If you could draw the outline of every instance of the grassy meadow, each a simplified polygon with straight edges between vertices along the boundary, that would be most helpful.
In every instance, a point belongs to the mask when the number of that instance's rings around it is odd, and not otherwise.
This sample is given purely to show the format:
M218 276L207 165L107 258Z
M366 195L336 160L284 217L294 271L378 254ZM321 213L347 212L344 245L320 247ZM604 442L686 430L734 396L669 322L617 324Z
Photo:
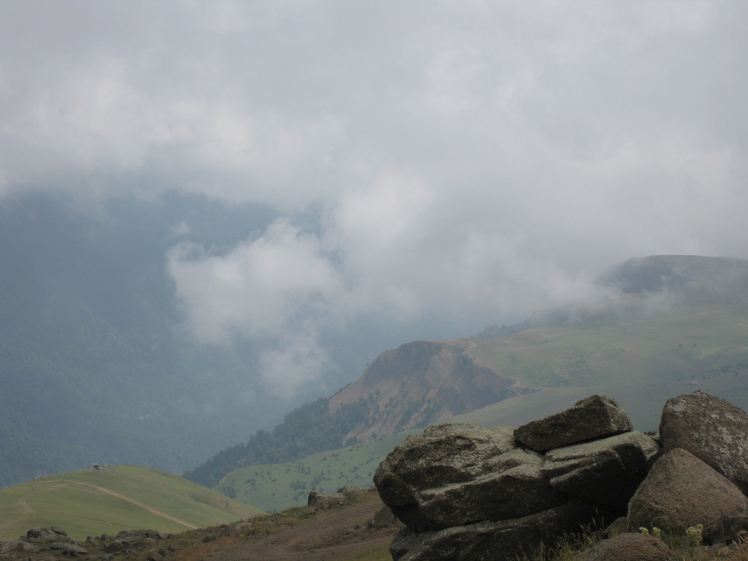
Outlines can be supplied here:
M152 469L132 466L104 467L99 470L89 469L41 478L0 490L0 541L15 539L31 528L41 526L59 526L75 539L84 540L87 536L112 535L124 530L148 528L168 533L231 522L263 514L260 510L230 499L216 492L179 477Z
M668 398L699 389L725 398L741 408L748 409L748 311L743 307L724 302L681 305L665 311L628 310L624 313L595 318L569 327L535 329L498 339L473 339L474 346L467 353L477 361L502 375L518 379L523 385L544 387L541 393L489 406L481 417L486 424L520 424L570 405L576 400L594 393L606 394L618 400L629 414L638 430L651 430L657 428L662 407Z

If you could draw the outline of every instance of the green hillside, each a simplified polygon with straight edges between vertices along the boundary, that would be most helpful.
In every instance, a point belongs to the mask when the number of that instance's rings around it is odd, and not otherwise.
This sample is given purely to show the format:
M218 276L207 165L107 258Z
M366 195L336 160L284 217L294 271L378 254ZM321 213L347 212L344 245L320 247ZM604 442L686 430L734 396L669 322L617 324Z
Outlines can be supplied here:
M493 339L467 339L473 346L466 352L479 363L504 376L516 378L523 384L536 387L536 392L511 398L470 413L451 418L452 421L473 421L485 426L516 426L561 410L594 393L604 394L619 400L638 430L656 430L664 403L669 398L699 389L725 398L743 409L748 409L748 307L735 295L730 299L700 292L676 297L632 295L625 302L599 309L561 327L540 327ZM230 472L215 489L265 509L280 509L305 502L308 491L314 488L329 493L346 484L369 486L376 466L405 435L401 434L311 456L291 463L248 467Z
M152 529L164 532L179 532L200 527L213 526L259 515L262 511L230 499L219 493L176 476L152 469L132 466L105 467L99 470L89 469L41 478L0 490L0 540L16 539L30 528L40 526L58 526L64 528L73 539L84 540L87 536L114 535L123 530Z
M308 494L313 489L328 494L334 493L345 484L365 488L373 484L372 480L374 472L383 458L402 440L415 431L411 431L326 452L317 453L296 461L279 464L255 465L234 470L215 487L216 490L239 501L254 505L269 512L275 512L296 506L306 504Z
M528 396L487 407L510 417L517 416L521 408L523 418L536 418L543 410L543 402L571 403L574 397L603 392L620 401L637 426L645 430L656 428L663 402L670 397L700 389L727 398L740 407L748 409L748 310L743 306L727 302L708 304L702 302L683 304L668 310L654 313L646 312L643 298L639 305L622 312L595 318L568 327L535 329L500 339L474 340L474 347L468 351L477 361L504 375L519 379L521 383L545 388L540 396Z

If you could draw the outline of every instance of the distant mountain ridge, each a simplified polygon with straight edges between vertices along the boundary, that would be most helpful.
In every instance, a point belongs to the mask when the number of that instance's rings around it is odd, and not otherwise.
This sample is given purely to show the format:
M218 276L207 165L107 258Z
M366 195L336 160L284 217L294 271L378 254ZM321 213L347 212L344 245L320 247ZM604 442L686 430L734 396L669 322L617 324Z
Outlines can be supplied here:
M230 471L252 465L288 462L322 451L330 450L414 428L421 428L446 417L468 412L516 395L534 391L477 364L465 353L472 345L464 341L417 341L383 353L369 366L358 380L348 385L330 398L323 398L293 410L273 431L259 431L245 443L227 448L193 470L186 472L183 477L210 487L216 486Z
M745 293L748 286L748 261L734 258L697 256L691 255L657 255L640 258L632 258L601 273L597 279L598 283L618 290L625 294L646 293L656 293L668 290L705 289L715 292Z
M312 488L331 493L343 484L367 485L373 471L396 441L415 431L400 432L390 437L373 439L372 420L383 419L380 402L394 411L393 417L403 424L405 407L398 398L408 396L406 377L428 384L410 395L428 395L440 382L435 373L450 371L442 365L464 361L471 365L467 372L493 372L495 376L538 391L512 397L446 420L475 422L484 426L517 426L572 406L577 401L594 394L607 395L619 401L631 417L637 430L656 430L665 400L699 389L724 398L748 411L748 261L687 256L655 256L631 261L600 282L624 283L631 292L611 292L610 298L585 310L568 310L569 314L552 314L552 325L537 325L492 337L452 341L417 341L383 353L360 378L327 401L333 404L367 396L372 405L347 436L350 446L340 450L329 450L291 462L244 467L225 475L217 490L269 510L298 504ZM423 401L410 411L414 417L426 418ZM391 403L385 392L398 397ZM447 383L444 392L455 391Z
M472 340L432 341L415 341L381 353L359 378L329 398L315 401L315 416L311 416L310 404L298 409L271 433L259 433L246 444L227 449L184 476L208 486L214 485L233 469L266 463L294 461L304 457L300 450L320 452L340 447L423 427L451 416L464 414L545 388L568 385L576 378L588 376L600 365L617 366L628 351L622 346L602 349L599 357L591 355L589 348L569 349L558 366L544 361L534 365L513 364L511 360L495 360L493 349L508 345L517 337L538 338L538 344L563 336L563 329L578 326L588 330L599 324L624 323L642 313L648 295L671 291L683 294L690 290L688 298L695 302L715 300L723 307L727 296L736 303L748 300L748 260L691 256L652 256L629 260L601 274L596 282L630 297L595 310L559 309L540 314L514 326L489 328ZM683 368L692 358L681 347L672 356L661 354L658 360L672 361L670 368ZM267 453L256 453L262 441L276 443L274 448L290 451L281 458L269 462ZM335 431L323 433L333 438L316 437L309 440L309 426L323 418ZM734 344L726 355L734 356L730 368L742 368L742 353ZM287 445L295 441L304 443L304 447ZM514 372L525 377L521 383Z

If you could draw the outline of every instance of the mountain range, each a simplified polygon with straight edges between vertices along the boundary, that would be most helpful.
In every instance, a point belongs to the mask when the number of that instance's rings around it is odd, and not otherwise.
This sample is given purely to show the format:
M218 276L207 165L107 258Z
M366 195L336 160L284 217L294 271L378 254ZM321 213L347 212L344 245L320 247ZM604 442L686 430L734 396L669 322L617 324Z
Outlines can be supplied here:
M646 393L667 393L679 385L713 382L742 399L742 375L748 362L745 341L748 261L692 256L659 256L630 260L599 275L601 298L590 304L541 311L516 325L489 327L476 336L461 339L412 341L377 355L372 343L348 345L343 337L333 345L340 350L338 380L352 379L348 372L365 357L373 357L361 377L336 392L327 384L309 384L305 391L290 397L258 390L265 382L255 374L259 354L250 342L221 346L195 344L180 328L183 317L162 257L181 235L179 226L184 216L201 217L191 222L191 238L217 250L232 246L275 218L264 212L210 215L203 200L176 199L144 215L142 205L108 208L106 220L92 218L45 196L4 200L0 214L0 362L3 389L0 400L0 486L92 465L138 464L185 475L195 481L214 488L234 470L296 461L319 452L364 444L451 417L486 411L499 404L525 403L535 417L544 406L587 389L617 389L630 396L636 387ZM626 404L634 418L643 407ZM393 328L389 341L401 337Z
M621 402L641 430L656 430L661 404L669 398L698 388L728 398L742 408L748 407L748 261L690 256L656 256L631 260L601 274L598 283L610 291L594 306L554 310L512 326L490 328L475 337L448 341L415 341L381 354L356 381L329 398L315 401L315 417L307 406L298 409L271 433L255 435L247 444L229 448L184 476L267 510L293 505L314 487L329 492L346 482L364 485L389 448L377 444L385 436L391 448L406 432L444 419L476 421L485 426L516 425L551 414L595 392L610 395ZM256 453L262 440L281 450L288 440L305 443L303 454L290 453L272 460ZM336 429L332 440L311 435L308 428L323 417ZM337 472L333 454L346 464L346 472ZM343 415L344 408L357 409L357 415ZM347 448L330 453L322 452L349 444ZM308 455L316 447L317 455Z

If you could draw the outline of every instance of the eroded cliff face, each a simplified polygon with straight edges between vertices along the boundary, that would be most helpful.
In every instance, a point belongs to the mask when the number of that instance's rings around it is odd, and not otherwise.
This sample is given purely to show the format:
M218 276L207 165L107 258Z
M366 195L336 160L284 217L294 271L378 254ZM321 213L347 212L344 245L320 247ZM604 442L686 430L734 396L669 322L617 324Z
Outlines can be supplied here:
M334 414L343 404L354 403L362 398L372 398L375 403L369 422L356 427L345 438L367 439L393 434L400 431L424 426L449 416L469 412L520 394L527 393L534 390L521 385L514 379L503 377L492 370L476 364L465 352L473 344L465 341L416 341L382 353L365 371L359 379L342 390L330 399L330 411Z

